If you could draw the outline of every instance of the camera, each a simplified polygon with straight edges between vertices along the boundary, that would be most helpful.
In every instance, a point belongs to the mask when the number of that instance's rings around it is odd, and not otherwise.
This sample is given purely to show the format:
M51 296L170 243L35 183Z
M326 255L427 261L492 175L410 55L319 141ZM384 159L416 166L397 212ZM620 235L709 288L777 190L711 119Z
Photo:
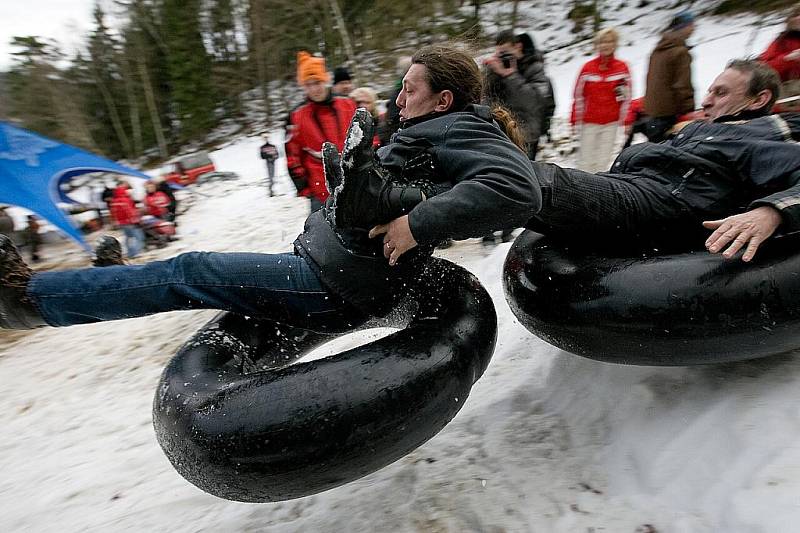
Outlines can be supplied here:
M511 68L512 64L515 59L514 55L508 52L503 53L498 56L502 63L504 68L509 69L507 68Z

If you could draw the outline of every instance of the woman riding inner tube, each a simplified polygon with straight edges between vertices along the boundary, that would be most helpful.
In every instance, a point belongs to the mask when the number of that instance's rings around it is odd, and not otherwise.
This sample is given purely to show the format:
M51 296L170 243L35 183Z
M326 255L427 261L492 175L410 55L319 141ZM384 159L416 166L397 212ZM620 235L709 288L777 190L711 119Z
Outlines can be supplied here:
M373 123L367 111L358 109L350 126L341 158L332 144L321 147L329 190L333 192L324 208L309 216L291 254L223 253L191 252L170 259L139 265L117 265L100 268L34 273L24 264L10 240L0 238L0 325L7 327L67 326L142 316L169 311L208 308L224 310L238 315L318 332L348 331L393 308L402 292L430 264L433 247L440 239L478 237L507 224L514 228L539 207L540 198L533 171L522 149L512 141L506 131L521 142L506 114L480 106L481 80L477 65L469 55L450 47L428 47L416 53L397 101L404 124L391 143L373 157ZM446 410L430 416L435 425L455 412ZM404 444L384 457L415 444L401 435L393 435ZM465 382L471 383L483 370L476 369ZM443 339L416 339L415 346ZM362 364L365 380L374 367Z

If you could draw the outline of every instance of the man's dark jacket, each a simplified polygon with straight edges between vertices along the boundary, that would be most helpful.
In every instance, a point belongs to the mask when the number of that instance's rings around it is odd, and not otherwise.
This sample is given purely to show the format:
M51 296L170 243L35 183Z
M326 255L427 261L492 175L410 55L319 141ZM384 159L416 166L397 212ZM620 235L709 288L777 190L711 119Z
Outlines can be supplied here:
M691 122L671 139L660 144L642 143L626 148L613 164L609 177L633 181L639 188L658 198L671 198L681 203L699 220L711 220L725 217L761 206L768 205L779 210L783 219L782 230L789 231L800 229L800 145L796 144L800 137L800 114L783 114L730 122Z

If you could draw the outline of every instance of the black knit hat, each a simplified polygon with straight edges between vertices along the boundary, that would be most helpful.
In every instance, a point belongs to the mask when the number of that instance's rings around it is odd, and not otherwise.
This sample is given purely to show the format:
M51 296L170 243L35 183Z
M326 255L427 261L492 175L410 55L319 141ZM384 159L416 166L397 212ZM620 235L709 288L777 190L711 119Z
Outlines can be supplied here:
M349 72L346 67L336 67L333 72L333 82L334 84L338 83L342 81L350 80L352 79Z

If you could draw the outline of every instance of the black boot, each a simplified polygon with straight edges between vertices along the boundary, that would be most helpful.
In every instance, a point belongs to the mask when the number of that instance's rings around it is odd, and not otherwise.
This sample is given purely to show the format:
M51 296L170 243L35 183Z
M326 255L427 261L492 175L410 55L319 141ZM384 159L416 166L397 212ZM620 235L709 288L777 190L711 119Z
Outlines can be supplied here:
M357 109L347 133L345 147L341 155L341 173L330 172L334 179L341 182L333 191L333 221L338 228L356 228L369 229L379 224L388 222L408 212L426 197L422 189L411 185L394 184L375 161L375 157L372 146L374 128L371 115L365 109ZM323 160L326 168L333 168L335 164L334 149L323 150ZM326 178L329 188L335 180Z
M32 329L46 325L42 317L27 295L27 287L33 273L31 269L26 265L10 238L5 235L0 235L0 328L9 329Z
M94 258L92 262L95 267L104 267L118 265L125 265L123 258L122 249L121 245L117 239L109 235L104 235L98 240L94 250Z

